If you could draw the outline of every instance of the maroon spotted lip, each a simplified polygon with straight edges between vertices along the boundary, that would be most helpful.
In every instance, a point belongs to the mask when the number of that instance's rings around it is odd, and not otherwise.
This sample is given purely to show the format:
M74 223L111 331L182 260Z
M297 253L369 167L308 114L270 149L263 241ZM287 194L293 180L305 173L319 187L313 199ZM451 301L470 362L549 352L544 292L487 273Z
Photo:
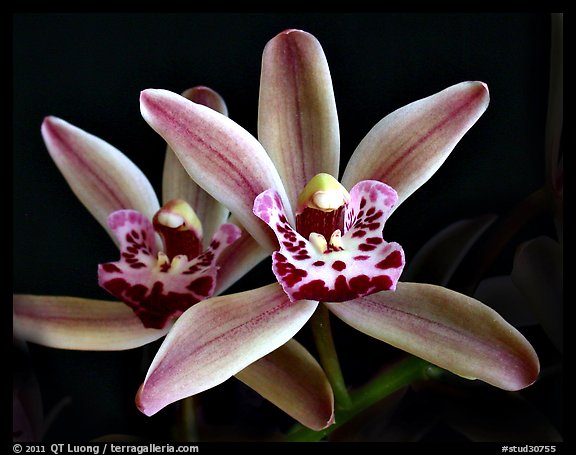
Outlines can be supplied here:
M272 190L265 191L255 200L254 213L273 229L280 245L280 250L273 253L273 270L279 282L292 301L303 299L331 302L343 302L382 291L394 290L404 265L404 253L399 244L386 242L381 235L385 222L397 199L395 190L380 181L362 181L353 187L350 193L350 201L341 207L342 216L334 216L334 212L325 212L309 209L296 216L297 222L303 215L324 217L324 221L304 222L304 234L308 233L311 225L322 226L324 237L331 238L333 231L343 232L336 244L327 243L325 250L320 250L289 223L280 196ZM331 226L326 219L333 221Z
M217 269L216 261L222 252L240 236L240 229L233 224L224 224L219 227L207 249L193 257L183 254L170 257L163 252L158 251L154 238L154 227L148 219L135 210L120 210L111 214L108 221L120 244L121 256L119 261L101 264L98 270L100 285L118 299L130 306L147 328L162 328L193 305L213 295L215 289ZM184 242L175 241L174 237L180 235L190 236L191 231L176 231L170 233L164 230L164 237L171 235L173 241L164 242L172 246L178 245L183 248L183 253L193 251L185 247ZM195 246L200 243L197 238L189 242Z

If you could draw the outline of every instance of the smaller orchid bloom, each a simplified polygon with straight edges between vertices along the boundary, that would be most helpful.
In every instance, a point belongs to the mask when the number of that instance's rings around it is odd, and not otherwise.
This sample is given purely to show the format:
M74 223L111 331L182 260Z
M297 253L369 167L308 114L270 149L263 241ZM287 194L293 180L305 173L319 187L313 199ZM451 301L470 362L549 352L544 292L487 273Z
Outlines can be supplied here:
M172 330L191 308L219 309L209 297L223 292L268 255L246 231L238 226L227 210L194 183L169 147L165 157L162 194L164 203L161 208L152 185L137 166L112 145L61 119L47 116L42 125L42 134L51 156L78 198L110 234L120 249L120 260L100 264L98 268L99 284L122 302L117 302L66 296L49 296L16 294L13 298L13 325L15 338L58 349L109 351L137 348L163 337ZM306 349L291 338L292 332L276 332L276 350L265 352L254 361L244 364L234 372L240 380L304 425L319 430L333 422L334 401L331 387L321 367ZM183 93L194 101L226 114L226 104L217 93L205 87L196 87ZM229 377L217 371L206 380L221 382ZM245 295L235 294L225 297L232 301L244 303ZM192 332L207 335L200 322ZM308 316L308 309L303 306L293 312ZM285 305L283 294L276 297L279 305Z
M488 86L479 81L461 82L388 114L368 132L350 158L339 184L339 125L330 73L322 47L313 35L299 30L287 30L274 37L265 47L262 62L258 119L258 139L228 118L166 90L150 89L141 92L141 111L145 120L169 143L192 178L213 197L225 205L262 246L273 255L273 270L279 282L250 292L258 298L257 305L217 298L217 307L206 300L186 311L186 319L180 318L159 351L138 394L140 406L155 412L173 401L213 386L205 377L217 361L222 375L229 375L276 347L278 331L296 334L319 305L324 303L335 316L360 331L466 378L476 378L506 390L519 390L533 383L539 374L539 360L527 339L492 309L472 298L437 285L398 282L405 260L401 245L383 240L382 230L389 215L437 171L466 132L473 126L489 105ZM211 336L187 336L200 321ZM287 299L279 303L282 293Z
M155 215L152 223L136 210L120 210L111 214L108 221L121 247L121 260L99 265L99 284L117 298L130 306L142 321L145 327L161 329L169 322L180 315L194 304L213 295L216 283L217 261L224 249L237 240L241 234L241 229L232 224L226 223L220 226L207 249L201 253L201 225L192 208L184 200L172 200L161 208ZM166 252L157 250L154 229L162 237Z
M50 155L79 199L119 246L121 257L119 261L102 264L98 267L99 284L132 309L136 318L131 322L133 315L123 313L122 305L97 300L69 297L27 296L15 295L15 331L25 339L56 348L100 350L128 349L144 345L165 335L174 319L193 304L225 289L265 256L248 235L235 225L226 222L230 212L207 195L191 180L169 148L166 153L163 181L164 206L161 207L154 189L142 171L119 150L102 140L59 118L47 117L42 124L42 134ZM187 93L192 99L225 111L225 105L219 95L207 88L196 88ZM235 252L226 252L226 248L233 240L238 242ZM63 311L74 315L72 325L70 319L56 317ZM198 213L186 202L181 197L194 202Z

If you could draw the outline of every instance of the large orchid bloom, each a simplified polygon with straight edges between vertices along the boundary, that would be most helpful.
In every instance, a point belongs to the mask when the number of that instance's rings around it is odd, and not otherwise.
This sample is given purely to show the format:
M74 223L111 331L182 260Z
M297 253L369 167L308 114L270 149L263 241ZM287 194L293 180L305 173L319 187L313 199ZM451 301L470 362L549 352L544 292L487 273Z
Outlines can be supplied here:
M167 334L176 319L190 307L215 294L221 293L268 255L246 231L227 221L230 212L212 198L192 181L170 148L166 152L162 189L164 205L160 206L152 185L136 165L110 144L58 118L47 117L42 124L43 137L52 158L79 199L112 236L120 249L120 260L99 265L99 284L124 303L64 296L14 295L13 320L15 337L50 347L63 349L111 351L140 347ZM312 429L322 429L333 420L333 394L323 370L309 352L289 336L269 334L279 339L274 352L263 352L259 361L235 371L238 378L302 423ZM223 99L215 92L205 87L197 87L182 94L223 114L227 112ZM307 318L310 310L304 305L289 312L289 317ZM200 320L192 333L206 333ZM277 292L278 304L289 301L282 293ZM220 311L217 299L213 299L214 309Z
M487 108L489 97L487 86L480 82L463 82L401 108L385 117L368 133L352 155L339 184L339 127L330 74L323 50L315 37L303 31L288 30L271 39L263 53L258 119L258 140L230 119L171 92L157 89L145 90L141 96L141 111L146 121L169 143L192 178L216 199L225 204L262 247L273 254L273 270L279 282L247 293L244 300L225 296L193 306L178 321L160 349L139 392L139 404L145 413L152 414L174 400L203 391L276 348L279 340L270 333L293 336L323 301L332 313L356 329L464 377L476 378L506 390L517 390L532 384L539 374L538 356L525 338L493 310L474 299L440 286L398 282L405 260L400 245L384 241L381 232L388 215L436 172L462 137ZM191 332L200 323L204 329L201 334Z

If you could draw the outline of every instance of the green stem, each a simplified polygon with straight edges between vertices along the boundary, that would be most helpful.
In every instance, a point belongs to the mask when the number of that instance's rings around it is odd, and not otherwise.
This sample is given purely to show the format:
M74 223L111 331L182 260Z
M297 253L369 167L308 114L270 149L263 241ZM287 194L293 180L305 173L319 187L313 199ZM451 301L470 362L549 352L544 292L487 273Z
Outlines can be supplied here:
M329 380L333 390L337 407L345 409L350 406L351 400L343 377L332 334L329 317L329 312L325 305L321 303L315 312L311 319L311 323L314 339L318 352L322 366Z
M176 414L172 437L174 441L187 442L198 441L198 437L196 415L194 397L187 397L176 404L175 409Z
M411 383L432 377L436 377L442 370L419 358L411 356L385 371L374 379L353 393L350 408L337 410L335 418L336 423L327 428L317 432L300 425L295 426L291 433L286 436L286 441L293 441L308 442L319 441L327 436L357 415L379 401Z

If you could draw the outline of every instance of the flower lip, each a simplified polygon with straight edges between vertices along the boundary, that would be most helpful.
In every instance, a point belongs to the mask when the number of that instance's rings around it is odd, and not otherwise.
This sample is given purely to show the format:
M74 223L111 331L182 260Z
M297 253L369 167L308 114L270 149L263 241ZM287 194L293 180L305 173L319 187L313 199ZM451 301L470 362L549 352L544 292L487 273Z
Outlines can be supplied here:
M194 230L178 227L172 228L159 223L156 216L153 224L139 212L132 210L121 210L110 214L109 223L121 246L120 260L98 265L99 285L133 309L146 327L162 329L173 319L179 316L191 306L213 295L215 288L218 267L217 260L221 253L240 236L240 228L231 224L223 224L214 235L209 247L202 253L201 242ZM155 230L162 236L166 247L165 252L157 251L154 239ZM168 211L168 216L186 218Z
M342 302L381 291L394 290L404 265L404 254L399 244L385 242L381 234L386 219L397 199L395 190L380 181L363 181L354 186L350 193L350 201L337 210L326 212L307 207L296 218L296 230L287 220L281 200L274 190L265 191L256 198L254 205L254 213L271 227L277 236L281 249L273 254L273 271L281 285L292 301L307 299L328 302Z

